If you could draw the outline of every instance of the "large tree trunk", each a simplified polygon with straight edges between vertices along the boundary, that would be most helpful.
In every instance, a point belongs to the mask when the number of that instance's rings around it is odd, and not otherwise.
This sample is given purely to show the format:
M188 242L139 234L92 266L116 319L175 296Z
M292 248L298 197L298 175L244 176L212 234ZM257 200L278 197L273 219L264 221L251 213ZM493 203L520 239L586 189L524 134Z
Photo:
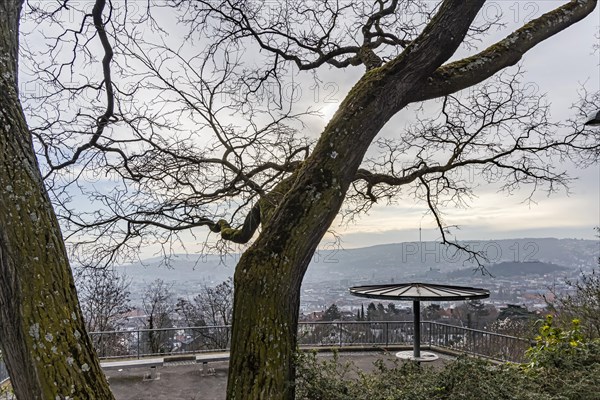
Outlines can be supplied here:
M0 4L0 330L3 353L15 393L19 399L27 400L42 399L109 399L113 398L86 331L76 295L75 287L57 220L44 188L34 153L31 139L17 95L17 70L18 24L21 7L20 0L3 0Z
M324 131L312 154L304 163L291 187L269 221L263 221L263 230L253 245L245 252L236 268L232 346L228 386L228 400L266 399L273 400L294 398L294 362L301 283L308 264L318 244L340 209L345 195L368 147L375 136L392 115L409 103L427 77L452 55L463 39L468 27L484 1L449 0L445 2L436 16L420 36L402 55L382 67L367 72L351 91Z

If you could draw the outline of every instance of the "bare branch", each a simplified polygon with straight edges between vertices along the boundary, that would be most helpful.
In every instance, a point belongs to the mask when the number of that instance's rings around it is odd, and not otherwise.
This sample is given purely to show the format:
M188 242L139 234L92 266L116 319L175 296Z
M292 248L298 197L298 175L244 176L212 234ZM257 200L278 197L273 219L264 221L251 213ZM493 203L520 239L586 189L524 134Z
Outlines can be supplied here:
M429 77L425 85L415 96L414 101L422 101L448 95L482 82L497 72L509 66L515 65L527 51L543 41L576 23L590 14L595 8L598 0L573 0L531 21L502 40L473 56L442 66Z
M111 62L113 55L112 49L105 27L105 23L103 20L103 14L106 3L106 0L96 0L91 14L96 31L102 45L104 52L104 56L102 61L103 77L104 75L103 85L106 92L106 107L105 111L101 116L97 118L97 124L95 132L87 143L77 148L70 159L57 165L53 165L49 162L49 171L44 177L45 180L53 171L75 164L83 152L90 148L95 146L107 125L116 122L117 118L114 115L114 95L113 84L111 76ZM85 22L85 17L82 24L82 26Z

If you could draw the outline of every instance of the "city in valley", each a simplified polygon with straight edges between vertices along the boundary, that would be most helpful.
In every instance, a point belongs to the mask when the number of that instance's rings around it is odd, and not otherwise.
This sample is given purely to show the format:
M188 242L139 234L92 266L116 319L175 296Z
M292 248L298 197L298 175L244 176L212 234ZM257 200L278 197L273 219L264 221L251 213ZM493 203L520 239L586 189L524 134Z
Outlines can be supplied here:
M317 251L304 279L300 309L300 321L338 320L412 320L411 302L382 302L351 296L348 290L350 286L373 284L419 282L477 287L490 290L490 298L473 302L422 302L423 319L483 329L506 316L542 316L555 295L568 293L581 275L590 274L597 268L600 243L596 240L534 238L487 241L465 241L460 244L478 254L478 258L468 253L434 242L410 242L353 249L331 248ZM153 282L160 280L168 291L168 301L172 303L170 323L174 327L186 325L181 316L181 304L191 304L197 295L226 281L233 275L237 254L221 255L177 255L170 258L166 264L164 259L149 259L142 263L125 266L121 270L129 284L128 290L131 309L120 322L120 329L134 329L147 327L147 316L142 305L144 296ZM211 321L215 324L231 321Z

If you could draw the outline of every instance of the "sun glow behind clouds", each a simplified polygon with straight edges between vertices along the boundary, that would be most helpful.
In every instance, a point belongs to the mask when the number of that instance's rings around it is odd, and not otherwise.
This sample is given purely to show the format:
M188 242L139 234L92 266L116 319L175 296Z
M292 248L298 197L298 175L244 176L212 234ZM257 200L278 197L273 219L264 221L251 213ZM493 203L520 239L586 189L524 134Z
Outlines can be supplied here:
M326 123L329 122L337 110L340 104L337 100L334 102L327 103L321 108L320 112L322 116Z
M460 240L520 237L536 235L546 237L595 239L593 228L600 220L600 213L597 202L597 195L577 196L568 197L564 194L540 199L538 204L523 203L521 198L507 196L492 191L482 194L471 202L469 208L457 208L449 207L444 209L444 222L449 225L457 225L461 229L453 229L448 239L454 239L454 234ZM368 216L363 216L356 225L342 226L334 224L333 228L337 235L341 235L344 247L348 248L361 247L378 244L418 240L421 227L423 240L440 240L440 234L434 220L424 205L406 200L400 204L389 206L374 206ZM322 241L332 240L331 234ZM582 183L589 186L590 181Z
M446 224L459 224L463 231L455 231L460 239L473 238L482 233L487 237L492 233L500 233L507 238L513 232L520 232L530 228L547 230L547 236L560 236L559 229L573 227L592 234L591 227L600 224L598 209L598 166L585 180L577 186L575 192L583 197L566 198L563 194L547 199L540 199L540 205L531 207L520 203L521 197L508 198L494 193L478 191L479 199L468 209L445 208ZM593 90L598 89L597 56L589 56L592 26L597 24L592 17L545 43L540 44L525 57L525 68L529 70L532 87L541 92L548 92L554 105L552 114L570 114L569 105L576 95L577 83L586 81ZM334 224L333 229L348 238L344 241L348 247L358 247L370 244L417 239L419 226L423 228L424 240L433 240L439 236L432 218L423 204L415 204L403 200L401 205L387 207L376 206L370 215L362 217L357 224L344 229ZM286 95L297 100L294 104L300 112L306 106L320 111L320 118L311 119L309 127L318 126L314 129L306 129L302 133L315 140L324 126L330 121L353 82L358 80L363 71L361 67L347 70L325 70L320 73L320 83L316 84L308 78L293 84L299 91ZM400 137L406 119L414 113L414 109L407 109L388 124L379 136L390 137ZM508 2L503 6L508 16L513 19L516 28L523 23L522 18L531 10ZM199 241L194 237L186 237L185 241L190 249L201 246L206 230L202 228L197 231ZM193 137L198 148L206 147L206 137ZM98 185L105 181L95 174L90 177L90 181ZM195 132L198 125L197 121L189 120L190 131ZM586 43L577 46L570 46L574 37ZM233 118L227 122L243 125L248 122ZM491 43L505 34L499 32L497 37L490 35L487 39ZM545 2L545 6L554 8L554 2ZM178 26L173 22L169 27L176 31ZM399 235L399 230L408 232L406 237ZM579 176L581 172L573 170L571 175ZM464 50L464 57L473 51ZM168 38L178 37L172 34ZM366 237L372 242L365 242ZM488 9L492 12L495 6Z

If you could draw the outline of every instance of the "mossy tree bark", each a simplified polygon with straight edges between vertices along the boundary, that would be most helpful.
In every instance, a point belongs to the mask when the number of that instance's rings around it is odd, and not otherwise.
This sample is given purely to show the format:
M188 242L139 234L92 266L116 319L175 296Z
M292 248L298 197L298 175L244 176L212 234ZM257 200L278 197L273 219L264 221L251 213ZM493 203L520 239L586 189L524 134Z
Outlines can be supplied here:
M86 332L69 264L59 226L43 184L33 149L32 140L17 96L17 60L19 19L22 0L7 0L0 3L0 329L3 353L17 398L26 400L43 399L113 399L112 395Z

